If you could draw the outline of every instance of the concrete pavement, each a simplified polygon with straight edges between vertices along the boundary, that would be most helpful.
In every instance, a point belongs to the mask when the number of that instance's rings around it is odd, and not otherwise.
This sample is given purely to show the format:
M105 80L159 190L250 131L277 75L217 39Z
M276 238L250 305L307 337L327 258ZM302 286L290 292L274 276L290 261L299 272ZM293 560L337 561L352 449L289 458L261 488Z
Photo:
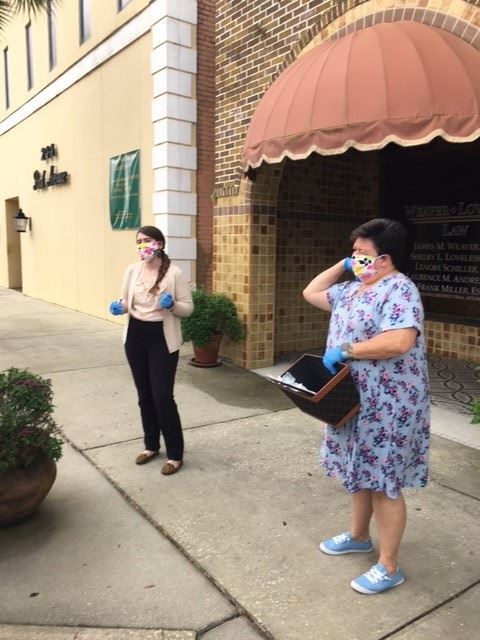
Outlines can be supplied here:
M253 373L228 365L206 370L189 367L190 345L183 347L175 392L185 428L186 462L182 472L168 479L159 474L164 455L142 468L134 465L134 457L143 446L134 389L123 353L120 324L97 319L0 288L0 371L10 366L26 367L53 380L56 417L68 440L53 489L37 514L25 523L0 530L0 640L48 640L252 640L263 638L274 640L480 640L480 612L475 604L480 594L480 544L479 540L480 490L480 451L443 437L433 436L431 481L427 490L406 492L409 521L402 548L401 565L408 577L404 586L375 598L362 596L349 588L350 580L371 566L376 554L332 558L317 551L320 539L348 528L348 498L336 482L325 478L317 460L323 425L301 413L272 385ZM433 428L454 438L457 424L468 431L468 419L436 407Z

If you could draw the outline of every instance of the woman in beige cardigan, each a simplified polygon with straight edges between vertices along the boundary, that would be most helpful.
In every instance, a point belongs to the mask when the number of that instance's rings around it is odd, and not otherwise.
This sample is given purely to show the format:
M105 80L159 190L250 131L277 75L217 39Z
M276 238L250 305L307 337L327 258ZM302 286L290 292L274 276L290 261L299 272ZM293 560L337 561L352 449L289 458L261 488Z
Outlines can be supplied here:
M124 341L126 354L137 390L144 436L145 450L136 457L136 464L146 464L158 456L160 447L160 434L163 434L168 458L161 471L165 475L172 475L182 467L184 446L181 423L173 393L175 376L178 362L181 339L181 329L180 318L189 316L194 309L189 284L179 268L172 264L164 250L165 239L161 231L153 226L144 226L137 232L136 240L140 261L128 266L124 274L122 298L110 305L110 312L114 315L129 313L124 333Z

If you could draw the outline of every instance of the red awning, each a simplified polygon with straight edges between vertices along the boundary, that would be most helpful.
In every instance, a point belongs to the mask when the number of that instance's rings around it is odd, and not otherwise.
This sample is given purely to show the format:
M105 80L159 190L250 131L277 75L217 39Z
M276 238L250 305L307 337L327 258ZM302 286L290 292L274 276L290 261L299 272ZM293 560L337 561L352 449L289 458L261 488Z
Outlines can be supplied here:
M337 39L324 42L296 60L277 79L262 98L251 120L242 157L245 168L258 166L263 162L278 163L286 156L294 160L305 158L313 152L326 155L343 153L351 147L361 150L380 149L390 142L405 146L425 143L438 136L452 142L468 142L480 137L480 53L464 41L448 32L417 22L399 21L390 23L380 23Z

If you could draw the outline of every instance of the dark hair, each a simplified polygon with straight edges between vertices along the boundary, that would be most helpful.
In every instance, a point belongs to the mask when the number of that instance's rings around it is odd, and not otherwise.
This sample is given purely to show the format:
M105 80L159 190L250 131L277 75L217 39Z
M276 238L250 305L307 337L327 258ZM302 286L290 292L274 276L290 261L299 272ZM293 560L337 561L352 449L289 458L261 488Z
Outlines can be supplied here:
M352 231L350 238L352 242L359 238L365 238L371 240L375 246L379 255L385 254L389 255L393 263L397 267L401 267L404 257L408 235L407 229L399 222L395 220L386 218L375 218L361 225Z
M161 263L158 272L157 277L153 286L149 291L152 295L156 294L159 288L159 284L165 276L171 263L170 259L162 247L157 254L161 259ZM165 238L162 232L156 227L147 225L140 228L137 233L142 233L152 239L163 243L163 247L165 246Z

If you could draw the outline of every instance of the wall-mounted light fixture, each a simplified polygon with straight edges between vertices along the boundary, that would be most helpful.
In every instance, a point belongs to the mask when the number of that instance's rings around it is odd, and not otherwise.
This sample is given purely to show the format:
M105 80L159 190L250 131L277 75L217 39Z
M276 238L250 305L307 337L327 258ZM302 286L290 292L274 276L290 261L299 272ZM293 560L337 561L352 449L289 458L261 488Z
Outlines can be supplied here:
M31 230L31 218L26 216L20 208L17 214L13 219L14 219L15 230L18 232L25 232L27 229Z

